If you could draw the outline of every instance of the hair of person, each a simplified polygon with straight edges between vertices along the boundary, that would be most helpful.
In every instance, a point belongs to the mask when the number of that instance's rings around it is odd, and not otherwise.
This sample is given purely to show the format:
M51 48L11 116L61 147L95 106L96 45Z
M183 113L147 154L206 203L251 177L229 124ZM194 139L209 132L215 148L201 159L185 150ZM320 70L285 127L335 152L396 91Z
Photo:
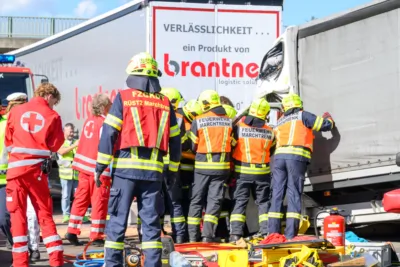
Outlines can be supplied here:
M35 90L34 95L37 97L43 97L43 98L49 95L51 95L57 100L55 104L56 105L60 102L61 98L61 95L59 91L53 84L49 83L41 83L37 89Z
M73 131L75 128L75 126L71 123L67 123L64 125L64 129L70 127Z
M13 100L9 101L8 105L6 109L6 113L10 112L11 109L16 106L23 104L27 102L27 100L25 96L22 96L18 98Z
M234 107L234 105L232 101L227 97L223 96L220 96L220 100L222 105L226 104L227 105Z
M91 113L95 116L99 116L103 114L104 113L104 109L111 103L111 101L107 95L102 93L95 95L93 99L92 98Z

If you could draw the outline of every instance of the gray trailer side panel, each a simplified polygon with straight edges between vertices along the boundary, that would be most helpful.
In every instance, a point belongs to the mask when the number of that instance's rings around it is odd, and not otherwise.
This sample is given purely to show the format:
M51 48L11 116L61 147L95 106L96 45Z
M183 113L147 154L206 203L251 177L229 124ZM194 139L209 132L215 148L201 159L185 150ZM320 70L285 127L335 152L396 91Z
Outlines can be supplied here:
M400 152L400 125L397 116L400 111L399 66L400 62L399 31L399 9L388 12L300 39L298 43L299 76L300 92L303 98L305 109L316 114L321 114L327 110L331 113L337 124L337 130L332 133L316 134L314 153L309 176L314 176L329 172L343 172L356 169L366 169L377 166L393 165L396 152Z

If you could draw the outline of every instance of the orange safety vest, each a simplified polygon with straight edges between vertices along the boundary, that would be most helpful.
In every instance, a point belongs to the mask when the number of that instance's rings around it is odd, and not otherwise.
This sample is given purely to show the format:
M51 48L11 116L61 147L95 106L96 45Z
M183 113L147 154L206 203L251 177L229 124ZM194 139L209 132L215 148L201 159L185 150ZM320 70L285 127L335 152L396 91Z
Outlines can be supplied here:
M72 164L72 168L77 171L82 172L89 175L93 175L95 171L98 150L98 146L100 138L102 126L105 118L104 116L95 116L86 120L83 127L82 134L80 138L80 142ZM108 166L107 168L102 174L102 176L111 177L110 170Z
M170 104L168 98L158 93L149 93L134 89L127 89L120 92L123 108L122 119L124 123L121 132L119 140L117 144L117 150L133 147L137 147L156 148L166 153L168 150L170 127Z
M211 111L196 117L197 128L198 134L198 144L197 153L207 154L208 153L227 153L231 152L231 145L232 123L231 119L225 115L218 115Z
M274 137L273 131L271 127L265 125L261 128L253 127L249 126L242 121L237 124L238 130L238 139L233 154L233 158L238 161L245 163L254 164L265 164L270 162L270 150Z
M288 146L298 146L308 148L312 153L313 147L313 142L314 136L312 130L308 128L303 124L302 119L302 111L298 111L300 112L281 117L278 121L275 130L276 137L277 143L277 148Z

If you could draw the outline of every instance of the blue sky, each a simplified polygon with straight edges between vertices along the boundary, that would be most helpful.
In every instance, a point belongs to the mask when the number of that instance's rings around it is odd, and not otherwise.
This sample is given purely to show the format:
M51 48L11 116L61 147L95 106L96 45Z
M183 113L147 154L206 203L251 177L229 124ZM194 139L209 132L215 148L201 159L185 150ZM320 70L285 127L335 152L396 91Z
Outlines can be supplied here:
M90 18L108 11L130 1L128 0L0 0L0 16L41 16L64 17L73 17ZM373 0L285 0L283 16L283 25L289 25L300 24L305 22L313 16L320 18L372 1Z

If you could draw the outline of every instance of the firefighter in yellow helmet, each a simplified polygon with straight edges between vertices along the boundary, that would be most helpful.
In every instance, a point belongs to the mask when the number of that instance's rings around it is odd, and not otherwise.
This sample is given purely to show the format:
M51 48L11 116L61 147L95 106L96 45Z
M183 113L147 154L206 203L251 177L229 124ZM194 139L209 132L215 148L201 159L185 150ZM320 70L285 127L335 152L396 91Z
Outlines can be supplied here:
M224 193L224 198L222 204L221 212L219 217L218 224L216 231L215 237L227 242L229 239L229 218L232 207L233 191L233 187L231 183L232 179L233 179L232 174L232 161L230 164L231 173L230 174L230 178L224 185L225 192ZM228 103L222 105L226 112L228 117L233 121L235 119L237 112L232 103L229 99L225 97L224 102L221 95L221 102Z
M195 160L195 170L191 201L187 224L188 222L189 242L197 242L200 238L200 225L203 206L207 202L206 207L206 213L204 217L203 230L202 234L203 242L213 242L221 209L221 205L224 195L224 184L229 177L230 167L231 138L232 128L232 121L227 115L225 109L221 106L220 98L217 92L213 90L206 90L201 93L198 100L202 107L203 114L194 118L189 135L190 140L191 138L192 150L196 153ZM207 194L207 201L205 197Z
M180 176L174 184L168 183L170 180L168 176L169 154L168 154L163 158L164 162L164 176L163 191L165 202L160 204L164 206L164 213L168 210L170 215L172 228L172 236L177 244L180 244L184 242L186 229L185 225L185 219L182 208L182 186ZM182 144L186 139L186 132L184 122L183 124L184 119L183 115L177 112L179 105L183 100L181 93L175 88L162 88L160 93L168 98L174 109L177 120L178 125L180 129L181 140Z
M194 164L195 154L192 150L189 138L182 144L182 155L180 167L180 174L182 186L182 207L185 218L187 219L189 211L190 199L190 192L192 184L194 180ZM187 102L181 109L177 109L179 114L183 115L183 120L185 128L185 132L189 132L194 118L202 114L202 110L200 105L197 100L193 99ZM187 227L186 230L187 233Z
M237 111L233 106L225 104L222 105L226 112L228 117L229 117L233 120L235 119L237 112Z
M313 149L313 131L330 131L334 126L334 122L330 114L326 112L322 117L313 114L303 110L303 104L301 99L297 94L291 93L282 99L282 105L284 110L284 114L278 121L274 129L276 138L276 149L274 157L272 181L272 190L271 205L268 215L269 223L268 228L269 234L280 233L281 225L281 220L284 215L281 210L284 197L284 192L287 192L288 205L286 215L286 223L285 236L289 240L297 236L301 217L301 193L302 195L307 166L310 162Z
M163 158L170 150L168 183L173 184L178 174L181 151L181 139L174 109L168 98L160 94L161 89L158 79L160 75L157 63L149 53L139 53L132 58L126 70L128 77L126 82L129 89L121 91L116 95L111 108L103 124L98 150L95 179L97 187L101 186L100 176L108 167L113 160L112 167L113 178L108 209L110 219L106 226L105 259L105 266L123 266L124 239L130 207L134 197L137 197L138 211L142 221L143 232L141 247L144 254L144 267L161 267L162 242L161 244L160 206L163 175Z
M250 107L248 115L242 118L234 128L233 147L233 151L232 155L234 163L234 170L236 181L236 186L233 198L235 200L230 219L231 227L231 232L230 241L237 241L243 236L246 219L246 209L251 192L259 211L259 215L258 219L260 227L260 233L264 236L268 236L268 214L271 176L270 173L270 157L274 149L275 143L274 133L272 128L266 124L266 118L270 111L270 105L266 99L262 98L253 101Z

